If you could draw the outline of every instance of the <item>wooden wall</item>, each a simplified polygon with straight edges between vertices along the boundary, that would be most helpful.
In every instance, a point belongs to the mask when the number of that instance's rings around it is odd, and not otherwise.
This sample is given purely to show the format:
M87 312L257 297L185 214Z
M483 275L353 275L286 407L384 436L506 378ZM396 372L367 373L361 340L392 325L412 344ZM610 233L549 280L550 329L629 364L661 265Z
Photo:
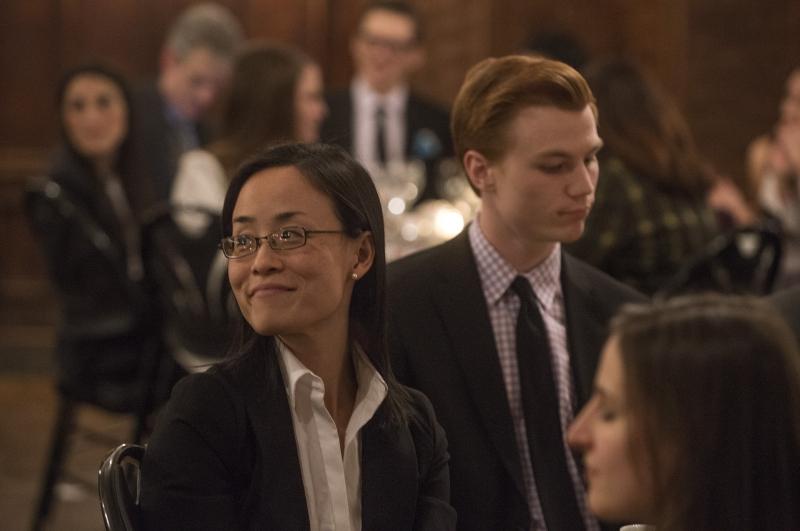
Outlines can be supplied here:
M573 32L584 41L592 57L612 53L626 53L643 63L677 96L693 127L701 147L718 169L737 178L742 175L744 149L750 139L769 128L774 121L783 81L791 67L800 63L800 3L795 0L772 0L768 6L747 0L560 0L415 0L426 21L428 62L413 84L421 92L446 104L451 101L468 67L483 57L514 52L532 31L557 28ZM41 171L56 136L53 93L59 75L66 67L88 58L100 58L116 65L133 80L155 75L161 39L170 22L190 0L3 0L0 4L0 222L3 229L0 233L0 320L19 320L16 304L50 300L37 250L29 238L19 205L24 178ZM362 0L221 0L241 19L249 37L281 40L299 45L321 61L329 86L345 85L352 71L347 45Z

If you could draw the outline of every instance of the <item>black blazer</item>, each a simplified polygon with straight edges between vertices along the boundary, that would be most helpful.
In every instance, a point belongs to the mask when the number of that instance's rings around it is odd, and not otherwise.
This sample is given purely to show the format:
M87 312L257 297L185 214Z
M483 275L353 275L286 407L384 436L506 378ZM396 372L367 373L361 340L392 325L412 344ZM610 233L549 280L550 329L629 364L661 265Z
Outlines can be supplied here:
M61 313L56 348L58 385L61 393L78 400L90 402L113 411L134 411L139 407L142 386L140 376L143 361L159 346L160 327L155 315L155 301L145 282L128 277L128 250L122 238L126 229L139 230L123 225L129 221L118 217L99 179L91 168L73 152L63 147L55 155L47 179L31 181L25 197L26 213L43 255L52 284L58 296Z
M162 97L154 81L137 87L133 95L133 114L131 135L135 160L135 173L140 179L129 191L134 208L140 214L147 211L154 206L169 200L172 184L177 171L178 157L174 147L178 134L174 125L167 120L167 104ZM201 146L206 143L207 137L206 130L198 125L195 129Z
M388 294L390 349L394 371L401 381L424 392L430 399L449 440L452 503L457 512L460 530L528 530L530 521L513 426L487 307L466 229L453 240L390 264ZM607 335L607 323L621 303L644 300L640 294L564 253L561 278L565 302L568 340L578 408L589 399L600 352Z
M410 92L406 106L406 158L411 159L421 159L426 165L426 185L417 201L441 197L437 189L438 165L443 159L453 156L453 147L450 133L448 112L440 107ZM323 123L320 136L323 142L339 145L354 154L353 137L353 105L351 92L348 88L326 94L329 113Z
M168 404L160 416L143 461L141 502L147 530L256 530L297 531L310 529L306 501L290 410L276 355L253 353L200 374L191 375L178 383ZM449 503L448 457L444 433L436 421L430 404L421 393L412 391L413 405L420 419L402 428L391 428L385 425L387 407L383 404L361 431L362 526L363 530L449 530L455 528L455 513Z

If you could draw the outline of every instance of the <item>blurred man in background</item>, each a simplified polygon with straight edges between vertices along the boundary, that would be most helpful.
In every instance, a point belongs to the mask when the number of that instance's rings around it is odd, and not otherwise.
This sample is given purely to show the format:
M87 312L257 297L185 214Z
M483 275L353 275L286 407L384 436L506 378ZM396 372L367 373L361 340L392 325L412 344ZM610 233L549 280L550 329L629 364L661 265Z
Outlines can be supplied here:
M355 65L355 75L349 87L329 94L328 101L330 112L323 126L322 140L340 145L349 151L375 175L375 169L385 168L390 162L424 161L426 186L420 192L420 200L437 196L435 180L438 172L438 162L452 154L448 115L446 111L413 93L409 87L409 77L424 64L421 21L415 10L407 3L395 1L377 1L368 5L359 18L357 33L352 37L350 49Z
M159 76L156 80L139 88L134 97L133 131L139 181L137 189L132 191L135 207L139 210L164 202L168 199L180 154L205 144L208 134L201 125L201 121L229 79L234 56L243 40L243 32L238 20L224 7L211 3L192 5L180 15L170 29L161 52Z

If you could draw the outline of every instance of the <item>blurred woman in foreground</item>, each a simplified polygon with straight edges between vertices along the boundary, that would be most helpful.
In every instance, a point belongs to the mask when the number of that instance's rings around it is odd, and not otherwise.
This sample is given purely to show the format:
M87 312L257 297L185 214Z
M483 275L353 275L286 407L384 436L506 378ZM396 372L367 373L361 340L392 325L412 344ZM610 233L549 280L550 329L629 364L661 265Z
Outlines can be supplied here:
M571 445L584 454L590 509L604 520L653 523L659 531L751 531L755 530L786 531L800 529L800 377L797 343L777 313L760 300L704 295L627 308L614 320L595 381L595 394L571 426L567 437Z

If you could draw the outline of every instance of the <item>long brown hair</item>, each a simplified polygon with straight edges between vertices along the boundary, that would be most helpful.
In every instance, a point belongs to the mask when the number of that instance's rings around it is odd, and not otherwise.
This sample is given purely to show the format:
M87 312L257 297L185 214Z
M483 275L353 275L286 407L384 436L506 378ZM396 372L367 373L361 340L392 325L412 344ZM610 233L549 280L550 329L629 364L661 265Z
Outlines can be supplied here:
M230 90L227 94L221 119L220 139L210 146L209 150L218 158L229 178L237 167L247 157L269 145L296 140L295 97L296 86L304 67L312 63L311 59L299 50L291 47L261 42L248 46L236 59Z
M800 529L800 395L800 353L790 330L773 308L759 300L718 295L691 295L648 305L628 306L612 322L612 334L618 338L623 367L626 399L631 411L631 428L641 442L640 463L652 479L657 514L655 523L659 531L773 530L786 531Z
M591 63L585 70L585 75L597 100L599 114L598 131L605 145L600 157L616 156L635 174L652 178L661 188L695 197L704 197L709 185L709 178L696 148L689 126L675 102L661 86L634 64L625 59L613 58Z

